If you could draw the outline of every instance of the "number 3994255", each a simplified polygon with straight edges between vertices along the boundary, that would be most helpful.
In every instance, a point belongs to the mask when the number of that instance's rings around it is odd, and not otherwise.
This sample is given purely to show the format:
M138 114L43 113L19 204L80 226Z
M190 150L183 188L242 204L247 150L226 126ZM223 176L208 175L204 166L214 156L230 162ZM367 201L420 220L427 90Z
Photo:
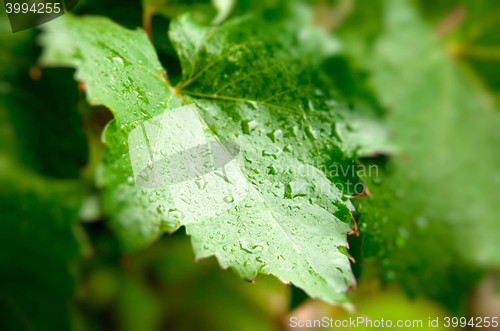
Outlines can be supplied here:
M491 327L496 328L499 326L498 317L470 317L469 319L465 317L457 318L459 317L444 317L444 327L448 328L449 327L457 328L458 327L464 328L468 326L469 327L473 327L480 328L484 327L487 328Z
M7 14L14 13L26 13L41 14L60 13L61 11L60 3L31 3L33 4L25 3L5 3Z

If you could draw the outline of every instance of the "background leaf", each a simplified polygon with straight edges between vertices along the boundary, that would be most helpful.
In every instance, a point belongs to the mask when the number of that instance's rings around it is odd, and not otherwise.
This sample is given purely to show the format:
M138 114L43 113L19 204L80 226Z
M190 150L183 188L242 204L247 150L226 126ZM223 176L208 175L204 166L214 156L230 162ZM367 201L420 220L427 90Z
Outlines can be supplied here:
M396 141L401 147L401 154L387 163L381 178L373 178L370 187L374 199L360 202L357 206L360 213L361 228L365 233L364 251L367 257L377 253L383 263L386 280L398 279L413 294L423 292L448 304L456 309L467 288L476 279L477 271L474 266L498 266L496 220L498 201L498 171L495 167L500 155L495 147L499 138L497 127L499 119L492 102L482 90L462 72L460 65L446 54L439 42L414 10L406 2L386 1L383 30L373 46L372 60L373 84L384 104L392 110L388 118Z

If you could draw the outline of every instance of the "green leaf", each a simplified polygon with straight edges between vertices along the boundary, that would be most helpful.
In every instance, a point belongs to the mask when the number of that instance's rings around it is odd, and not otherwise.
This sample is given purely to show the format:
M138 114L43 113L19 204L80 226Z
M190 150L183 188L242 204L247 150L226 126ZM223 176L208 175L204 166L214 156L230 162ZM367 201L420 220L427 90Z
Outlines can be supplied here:
M326 166L355 166L351 159L361 147L353 141L344 144L342 137L350 138L350 131L337 128L353 111L333 96L334 92L314 85L321 57L311 55L330 55L333 49L308 45L307 30L303 35L280 21L269 23L250 17L242 18L214 28L197 25L187 16L182 16L171 28L170 35L180 57L184 78L176 87L170 86L149 42L142 31L128 31L103 18L64 18L46 25L47 32L42 39L45 49L43 60L46 64L75 66L77 70L76 79L86 82L88 100L93 103L106 105L116 117L108 126L104 136L108 149L99 178L104 186L104 208L112 217L112 223L126 250L138 249L149 243L164 231L173 231L183 224L192 239L195 255L200 258L215 255L223 267L233 267L243 278L252 279L257 273L272 274L305 289L309 295L331 302L345 302L346 291L353 281L345 248L347 232L351 229L350 204L336 185L350 180L358 182L357 177L341 178L324 170ZM134 185L135 170L155 161L162 152L170 154L176 149L193 147L209 140L234 142L241 146L241 155L226 165L225 173L211 172L202 179L173 184L166 188L148 189ZM146 155L153 150L149 160L138 155Z
M374 83L386 104L394 107L395 111L391 121L397 131L398 139L410 154L409 168L413 171L411 178L418 181L428 189L429 194L425 199L431 206L447 212L438 216L450 226L450 231L459 238L457 246L470 260L483 265L500 265L500 258L497 253L495 226L498 204L497 191L500 187L496 165L500 159L500 154L496 147L500 139L498 128L500 118L493 105L480 89L464 75L457 64L447 57L423 23L419 21L417 16L403 4L390 3L386 24L388 33L379 41L375 60L378 68L375 72ZM417 48L404 47L410 39L419 40ZM400 88L404 82L406 89ZM403 25L408 29L399 29Z
M406 1L385 1L383 30L375 45L374 52L370 54L374 86L384 104L392 111L388 119L401 152L398 158L394 158L385 166L386 172L372 178L369 188L374 198L357 203L361 219L360 229L365 233L364 251L367 256L376 254L382 259L386 280L398 279L412 294L424 293L440 300L457 309L477 275L477 267L499 266L498 213L500 184L497 167L500 157L497 146L500 142L499 130L500 118L490 99L462 70L459 64L449 57L430 29Z
M82 20L85 24L81 23L79 19L70 16L46 26L55 31L42 36L42 43L49 43L43 38L50 38L50 46L44 49L44 61L78 68L76 75L76 79L84 82L88 101L92 104L106 105L115 115L115 120L108 125L104 139L108 147L105 157L106 166L102 168L105 185L114 189L105 192L103 206L109 214L113 215L113 222L125 245L130 249L142 247L156 238L163 230L175 230L179 224L160 228L162 221L167 221L164 215L159 214L157 210L158 205L150 202L155 200L156 193L151 191L143 194L140 187L128 185L129 178L133 181L127 141L129 132L143 119L162 113L167 105L171 92L164 78L165 73L143 31L129 31L104 19L89 17ZM176 101L180 106L183 101Z

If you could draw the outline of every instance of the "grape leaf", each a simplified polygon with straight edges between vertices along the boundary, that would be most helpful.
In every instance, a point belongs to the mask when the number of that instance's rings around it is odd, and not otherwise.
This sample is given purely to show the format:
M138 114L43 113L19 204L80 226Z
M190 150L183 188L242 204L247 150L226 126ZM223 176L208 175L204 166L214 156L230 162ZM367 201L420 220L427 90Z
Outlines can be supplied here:
M398 5L390 1L387 22L387 34L379 40L375 56L379 70L375 71L374 82L385 103L394 105L395 111L391 120L397 132L399 141L410 153L413 176L433 194L426 197L428 205L447 212L438 216L450 226L450 231L459 238L457 245L470 260L483 265L499 265L500 261L497 253L495 228L498 202L497 190L500 184L496 165L500 159L500 154L496 147L500 137L497 128L500 118L493 105L480 89L463 74L457 64L448 58L423 23L419 21L417 16L403 4ZM419 38L419 46L412 49L403 47L402 40L409 40ZM398 79L406 84L406 89L399 88ZM399 29L403 24L409 29ZM462 248L475 246L474 250ZM424 82L428 88L420 88ZM412 67L409 63L419 64ZM416 130L408 130L411 126ZM441 182L448 183L441 186Z
M196 257L216 256L222 267L232 267L244 278L251 279L258 273L273 274L306 290L311 296L338 303L346 301L346 289L353 284L345 243L347 233L351 228L350 204L336 185L358 179L355 174L347 179L319 168L325 165L354 166L355 152L360 149L351 138L350 129L342 130L336 127L355 112L334 97L334 92L320 89L314 83L318 76L314 71L322 57L333 53L332 44L301 47L308 42L307 36L281 22L265 22L257 18L244 17L229 22L220 27L199 26L188 16L183 16L172 24L170 35L181 61L184 78L176 87L171 86L145 34L141 31L128 31L103 18L92 17L76 18L69 16L46 25L42 41L45 47L42 61L49 65L69 65L77 68L76 79L85 82L90 103L107 105L116 118L107 127L104 138L108 148L99 178L104 188L104 208L112 217L111 222L127 251L137 249L149 243L164 231L173 231L183 224L191 237ZM175 143L186 148L204 140L235 142L241 147L241 154L226 166L225 173L214 172L201 179L202 183L192 180L165 188L147 189L134 184L134 166L144 161L137 155L154 147L150 162L161 154L157 145L172 149ZM222 188L228 188L230 194L224 196Z
M376 40L373 52L363 54L371 58L372 81L384 104L393 110L388 118L402 153L388 163L385 173L371 180L369 187L374 197L356 204L361 215L361 231L365 232L364 252L368 257L376 254L382 259L386 280L399 280L412 294L424 293L444 302L454 309L458 309L468 289L477 277L479 267L498 266L498 211L499 201L497 192L500 184L497 167L500 157L497 146L500 141L498 130L500 119L490 99L461 69L457 62L450 58L430 29L406 1L385 1L384 22L381 34Z

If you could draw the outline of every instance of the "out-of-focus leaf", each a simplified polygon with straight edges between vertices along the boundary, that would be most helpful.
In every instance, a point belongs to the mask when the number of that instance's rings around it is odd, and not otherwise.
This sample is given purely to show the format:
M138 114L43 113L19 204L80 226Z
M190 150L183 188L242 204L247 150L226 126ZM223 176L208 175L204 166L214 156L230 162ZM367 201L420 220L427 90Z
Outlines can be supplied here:
M416 14L405 6L392 1L387 7L387 34L379 40L375 56L376 66L374 84L386 104L394 109L394 114L390 119L399 140L409 153L408 168L416 173L409 178L419 182L431 193L426 198L429 205L442 210L436 216L450 226L450 234L458 236L457 248L473 262L483 265L500 265L496 244L497 228L498 195L494 193L500 188L500 176L496 166L500 160L500 153L496 147L500 139L498 128L500 117L481 90L467 79L455 62L447 58L424 24L418 20ZM418 47L404 47L403 40L419 40Z
M386 1L384 16L384 29L375 44L374 53L370 56L374 87L390 110L389 122L402 153L387 164L383 173L373 175L369 187L373 197L357 203L361 219L360 227L365 234L364 250L366 255L379 254L387 280L398 279L413 294L424 293L440 300L457 310L467 290L477 276L476 267L499 266L498 241L499 231L498 216L500 177L497 167L500 157L497 146L500 142L499 129L500 119L490 99L462 72L460 67L447 53L429 28L407 1Z

